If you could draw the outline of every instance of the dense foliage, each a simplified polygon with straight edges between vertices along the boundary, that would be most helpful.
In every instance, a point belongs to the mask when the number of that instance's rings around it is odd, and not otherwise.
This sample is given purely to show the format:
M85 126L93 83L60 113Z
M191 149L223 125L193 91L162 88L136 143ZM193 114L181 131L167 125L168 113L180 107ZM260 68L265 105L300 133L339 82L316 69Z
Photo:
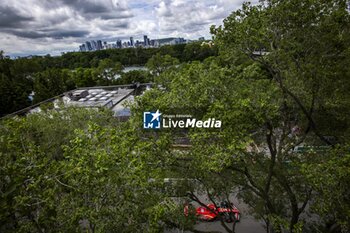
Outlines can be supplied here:
M350 181L348 162L349 120L349 70L350 33L349 26L350 20L345 1L325 1L291 0L289 1L263 1L257 5L244 4L241 10L234 12L224 20L224 25L217 28L213 27L214 41L219 50L219 57L205 61L182 66L177 70L169 70L155 80L162 88L150 90L139 101L134 112L141 112L148 109L157 109L166 114L182 113L192 115L199 119L220 118L224 123L222 130L213 131L200 129L192 129L187 132L192 146L186 157L186 165L181 164L182 156L168 164L168 168L174 171L176 175L202 181L195 191L202 190L209 198L218 203L223 196L232 197L238 190L238 197L251 206L256 217L264 220L269 232L290 232L313 231L325 229L347 232L349 228L349 206L345 204L348 200L349 192L348 186ZM157 133L167 135L168 139L175 141L183 132L162 132ZM324 219L315 222L306 216L315 212ZM189 191L189 198L198 203L198 194ZM231 229L225 228L229 232L235 232L234 224Z
M147 91L131 105L132 115L128 122L120 122L107 111L74 109L49 110L23 118L15 117L1 122L0 155L1 166L0 187L1 193L0 232L160 232L170 228L197 232L195 218L183 215L183 204L191 201L202 206L204 197L217 204L221 201L238 198L248 205L253 216L265 222L266 232L348 232L350 228L349 186L350 182L349 146L350 136L350 92L350 17L345 0L325 1L321 0L265 0L256 5L245 4L225 19L222 26L211 28L214 37L215 50L210 44L185 47L163 47L151 55L146 64L148 71L120 72L125 63L121 58L98 57L93 65L63 69L48 66L42 69L35 63L12 68L20 62L2 58L0 66L2 75L0 90L16 90L16 79L32 83L38 101L76 86L105 85L136 81L155 82L154 88ZM164 114L189 114L198 119L217 118L223 122L221 129L206 129L200 128L182 129L143 130L142 112L157 109ZM27 105L19 97L2 95L1 107L17 103ZM222 227L229 233L236 232L236 222L227 225L219 214ZM190 143L184 148L176 144L183 139ZM218 56L210 56L218 48ZM32 89L24 89L24 96ZM110 51L97 52L106 55ZM119 74L120 79L112 79Z
M2 122L0 146L1 163L0 168L1 173L0 180L1 197L0 232L77 232L81 231L94 232L135 232L154 231L160 227L156 222L160 219L157 214L160 210L158 206L160 197L151 190L157 184L148 182L150 178L155 179L161 174L160 170L149 165L163 151L151 142L147 142L135 144L136 136L129 128L127 123L122 124L114 119L110 111L101 111L70 108L61 111L51 111L34 114L24 118L14 118ZM144 147L153 147L154 149L150 155Z

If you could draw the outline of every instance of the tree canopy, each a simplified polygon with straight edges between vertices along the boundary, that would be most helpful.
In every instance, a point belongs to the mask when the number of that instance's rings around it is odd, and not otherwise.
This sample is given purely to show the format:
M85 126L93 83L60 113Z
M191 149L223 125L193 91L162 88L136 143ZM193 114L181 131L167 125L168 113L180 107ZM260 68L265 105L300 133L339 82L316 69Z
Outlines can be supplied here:
M192 201L198 206L206 206L201 197L205 197L216 205L223 200L239 199L248 205L253 216L265 222L266 232L347 232L350 228L349 186L350 182L349 155L349 107L350 17L345 0L265 0L256 4L244 3L241 9L231 13L220 27L212 27L213 43L162 47L158 50L124 50L134 56L117 58L116 52L106 51L96 52L96 59L90 59L90 54L71 53L58 59L47 57L47 63L65 58L93 64L85 65L73 70L62 70L49 65L42 69L32 66L23 66L23 70L11 68L18 62L4 58L0 60L1 78L0 89L9 95L16 86L14 80L20 79L32 84L39 100L74 86L119 84L138 80L154 82L153 88L136 97L131 107L132 117L126 122L120 122L107 110L90 110L67 108L48 110L25 117L16 117L1 121L0 155L1 159L1 195L0 232L80 232L160 232L170 228L198 233L195 216L185 216L183 204ZM143 129L143 112L157 109L164 114L187 114L201 120L214 118L222 120L222 127L218 129L201 128L148 130ZM144 59L150 71L121 72L121 67L134 59ZM228 225L219 214L220 225L228 232L235 232L236 221ZM2 94L2 107L13 103L17 100ZM189 142L186 147L178 147L181 140ZM32 89L27 88L24 96Z

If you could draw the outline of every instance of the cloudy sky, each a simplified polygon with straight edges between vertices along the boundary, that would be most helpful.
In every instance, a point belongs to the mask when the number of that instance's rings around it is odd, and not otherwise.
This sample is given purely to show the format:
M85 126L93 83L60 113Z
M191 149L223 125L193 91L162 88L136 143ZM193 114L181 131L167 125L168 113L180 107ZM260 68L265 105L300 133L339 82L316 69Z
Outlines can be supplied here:
M243 0L137 0L131 1L121 0L6 0L1 0L0 9L0 50L4 50L6 55L13 56L35 54L48 54L57 55L64 51L78 50L78 45L87 40L99 39L112 42L118 38L125 39L133 36L136 40L146 34L152 39L174 36L189 39L196 39L202 35L210 39L209 29L210 25L218 25L234 10L241 6Z

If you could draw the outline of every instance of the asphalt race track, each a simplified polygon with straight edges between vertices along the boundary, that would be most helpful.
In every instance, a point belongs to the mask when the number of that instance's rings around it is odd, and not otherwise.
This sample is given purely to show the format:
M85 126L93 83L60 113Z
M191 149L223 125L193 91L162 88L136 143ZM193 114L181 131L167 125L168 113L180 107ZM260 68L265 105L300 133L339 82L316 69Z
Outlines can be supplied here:
M232 197L231 200L241 212L241 220L236 225L235 232L238 233L265 233L266 231L264 227L264 223L255 219L249 213L248 208L246 204L237 200L235 197ZM221 224L220 221L208 222L203 221L199 221L194 229L199 230L205 232L216 233L220 232L224 233L227 232ZM183 231L178 229L176 230L171 230L165 232L167 233L186 233ZM205 203L209 203L208 199L207 199L202 196L200 196L201 201ZM232 224L227 224L227 226L229 226L232 230Z

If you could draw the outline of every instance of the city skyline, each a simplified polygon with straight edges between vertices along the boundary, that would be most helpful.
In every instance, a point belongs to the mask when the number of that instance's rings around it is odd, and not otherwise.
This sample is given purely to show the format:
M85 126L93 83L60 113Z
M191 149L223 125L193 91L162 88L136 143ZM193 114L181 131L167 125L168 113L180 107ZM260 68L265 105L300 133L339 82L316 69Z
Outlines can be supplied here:
M79 46L79 51L82 52L94 51L106 49L111 49L134 48L138 47L151 48L155 48L160 47L164 45L172 45L190 43L196 41L204 41L206 37L199 37L198 40L190 40L180 37L170 37L157 39L149 38L148 35L143 35L143 39L137 39L135 40L133 36L130 36L129 39L124 40L118 39L114 42L113 41L108 43L107 41L99 39L95 40L86 41Z
M87 41L104 39L106 41L115 43L117 39L128 40L133 37L134 41L139 40L145 35L152 35L153 40L168 37L182 37L188 39L197 39L201 37L210 38L209 29L211 25L222 25L222 20L234 10L238 9L243 0L223 0L213 1L205 0L201 1L197 0L154 0L131 2L124 0L59 0L55 1L51 0L40 1L32 0L15 1L3 0L0 9L0 50L4 51L6 55L14 56L41 55L47 54L58 55L62 52L73 51L78 51L79 45Z

